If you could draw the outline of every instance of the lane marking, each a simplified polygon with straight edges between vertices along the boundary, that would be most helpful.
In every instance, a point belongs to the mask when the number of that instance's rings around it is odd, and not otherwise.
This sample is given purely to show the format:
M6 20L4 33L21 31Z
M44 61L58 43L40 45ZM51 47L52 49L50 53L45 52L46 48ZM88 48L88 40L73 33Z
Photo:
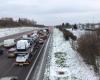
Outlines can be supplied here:
M41 73L43 65L43 61L44 63L46 53L48 46L51 36L51 34L48 40L44 51L43 58L41 62L40 69L37 75L38 75L35 80L39 80Z
M44 47L45 43L44 43L41 48L36 59L35 60L28 74L25 79L26 80L28 80L34 67L36 63L41 52Z

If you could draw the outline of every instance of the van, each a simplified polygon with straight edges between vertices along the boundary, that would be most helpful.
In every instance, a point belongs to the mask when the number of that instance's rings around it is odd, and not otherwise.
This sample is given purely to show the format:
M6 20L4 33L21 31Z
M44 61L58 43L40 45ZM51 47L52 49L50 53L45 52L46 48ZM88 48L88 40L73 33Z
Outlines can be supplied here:
M11 47L15 45L15 40L13 39L6 39L8 40L4 40L4 47Z
M30 46L30 42L27 40L19 40L18 42L17 40L17 44L16 47L17 45L17 50L20 51L26 51Z

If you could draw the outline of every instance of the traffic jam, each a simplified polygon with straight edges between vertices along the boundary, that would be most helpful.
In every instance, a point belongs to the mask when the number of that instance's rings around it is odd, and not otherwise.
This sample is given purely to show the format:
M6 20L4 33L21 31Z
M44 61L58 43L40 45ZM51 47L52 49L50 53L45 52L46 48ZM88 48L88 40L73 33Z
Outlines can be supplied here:
M7 39L3 41L3 45L0 46L0 57L1 57L3 56L6 61L9 61L9 59L13 60L14 64L14 66L20 66L29 65L32 61L32 59L34 55L34 51L37 49L38 49L39 46L44 44L44 43L47 39L49 36L49 30L47 29L43 29L39 30L36 30L32 32L34 33L26 34L25 34L21 37L17 39ZM16 77L13 79L13 76L11 79L7 77L7 79L5 77L3 78L0 77L0 80L14 80L18 80L20 79L16 79Z

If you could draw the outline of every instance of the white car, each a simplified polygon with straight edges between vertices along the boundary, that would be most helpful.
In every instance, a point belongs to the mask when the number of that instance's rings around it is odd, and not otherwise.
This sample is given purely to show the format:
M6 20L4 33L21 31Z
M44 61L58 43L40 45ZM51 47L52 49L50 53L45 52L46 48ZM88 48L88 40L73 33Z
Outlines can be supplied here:
M15 58L16 56L16 54L14 53L16 50L16 48L10 48L8 51L8 55L7 53L8 58Z
M22 38L28 38L28 36L27 35L23 35Z
M4 40L4 47L11 47L15 45L15 40L13 39L6 39L8 40Z
M14 76L10 77L6 77L0 78L0 80L18 80L18 77Z
M29 64L28 62L29 54L18 54L16 58L16 64L20 65Z
M16 51L16 48L11 48L7 51L9 52L13 52Z

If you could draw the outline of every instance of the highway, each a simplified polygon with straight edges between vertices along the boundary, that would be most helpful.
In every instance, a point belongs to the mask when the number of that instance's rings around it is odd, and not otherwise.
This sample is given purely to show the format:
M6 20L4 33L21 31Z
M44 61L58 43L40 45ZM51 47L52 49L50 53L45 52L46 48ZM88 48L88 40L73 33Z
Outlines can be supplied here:
M32 63L30 65L22 66L18 66L14 65L15 61L15 57L14 59L7 58L7 51L6 49L4 53L1 57L0 55L0 79L1 77L12 76L16 76L20 79L18 80L25 80L26 76L27 76L29 71L31 67L34 62L34 61L37 56L37 52L38 54L40 47L43 45L39 45L41 46L36 50L34 50L33 54L35 54L32 60Z
M35 30L31 30L31 31L24 32L11 35L3 37L0 38L0 42L2 42L6 39L12 38L17 39L21 37L22 35L31 33Z
M40 46L36 49L34 49L33 53L34 55L32 59L32 61L30 65L22 66L16 66L15 63L15 58L8 58L7 55L8 54L7 51L9 50L4 48L4 54L2 55L0 55L0 78L10 76L16 76L20 79L18 80L32 80L30 79L34 80L36 80L32 78L36 78L38 73L37 71L39 70L39 67L43 58L42 52L44 51L41 49L45 48L45 47L47 40L46 40L44 44L38 45ZM1 42L6 39L11 38L18 38L22 36L24 34L32 33L34 31L29 31L27 32L16 34L9 36L1 38L0 41ZM31 70L32 69L32 72L30 72ZM31 68L33 67L33 69Z

